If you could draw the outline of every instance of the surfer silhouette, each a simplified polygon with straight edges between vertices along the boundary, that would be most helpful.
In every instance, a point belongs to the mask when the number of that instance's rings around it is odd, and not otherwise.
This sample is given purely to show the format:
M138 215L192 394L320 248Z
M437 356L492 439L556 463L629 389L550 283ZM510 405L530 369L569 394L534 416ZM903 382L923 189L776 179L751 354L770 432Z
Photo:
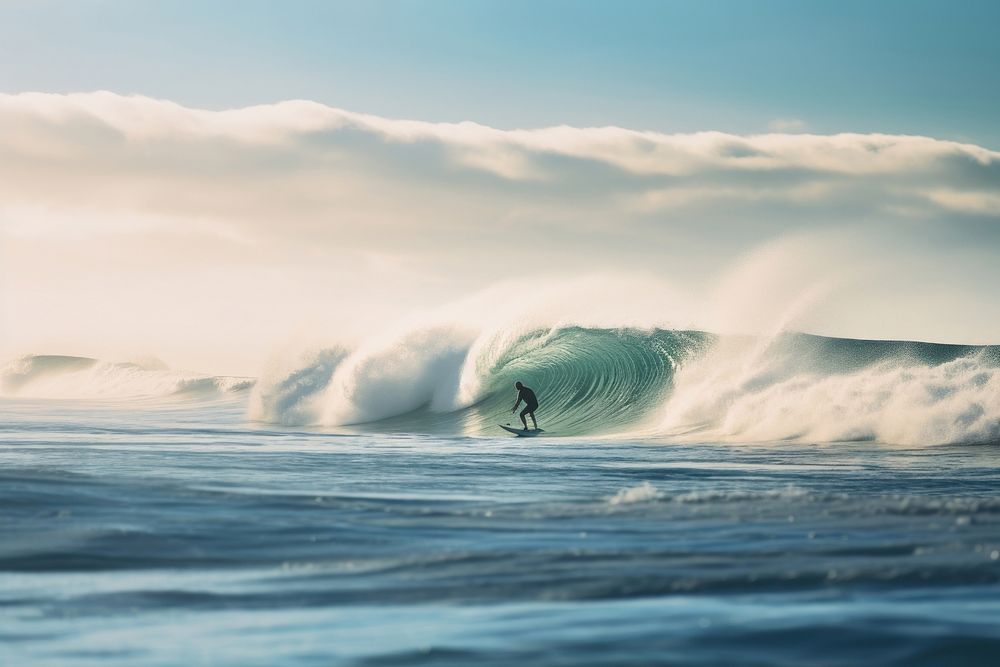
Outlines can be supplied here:
M520 417L525 430L528 430L527 426L526 415L530 415L533 424L534 430L538 430L537 423L534 412L538 407L538 402L533 390L525 386L519 381L514 384L517 391L517 400L511 412L514 413L523 400L525 404L525 408L520 413Z

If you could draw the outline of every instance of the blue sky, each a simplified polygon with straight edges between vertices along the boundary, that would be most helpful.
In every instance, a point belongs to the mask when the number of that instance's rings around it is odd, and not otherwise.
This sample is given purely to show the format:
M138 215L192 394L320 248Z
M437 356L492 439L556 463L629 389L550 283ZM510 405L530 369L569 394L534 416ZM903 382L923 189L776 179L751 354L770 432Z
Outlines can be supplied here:
M995 31L1000 22L1000 2L929 2L925 0L806 2L780 0L680 2L425 2L403 1L327 2L80 0L69 2L10 0L0 3L0 40L7 55L0 62L0 92L106 90L165 98L190 106L221 108L299 98L383 116L455 121L469 119L503 128L554 125L611 125L674 132L714 129L738 133L765 132L774 119L798 119L818 134L845 131L930 135L1000 148L1000 44Z

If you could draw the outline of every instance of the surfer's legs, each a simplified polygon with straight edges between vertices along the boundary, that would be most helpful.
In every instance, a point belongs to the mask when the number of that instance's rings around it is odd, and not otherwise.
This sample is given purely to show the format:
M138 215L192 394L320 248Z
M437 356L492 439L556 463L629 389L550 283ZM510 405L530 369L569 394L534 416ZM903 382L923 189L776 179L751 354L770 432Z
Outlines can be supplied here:
M520 412L520 417L526 431L527 429L527 423L525 415L530 415L533 423L534 429L538 430L537 429L537 422L535 418L534 411L535 408L526 407Z

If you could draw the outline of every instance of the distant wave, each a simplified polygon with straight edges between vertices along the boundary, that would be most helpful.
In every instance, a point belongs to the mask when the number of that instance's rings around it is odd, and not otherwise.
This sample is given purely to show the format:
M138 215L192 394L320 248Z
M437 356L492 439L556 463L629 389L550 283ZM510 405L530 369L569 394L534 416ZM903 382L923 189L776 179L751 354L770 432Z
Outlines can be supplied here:
M871 440L904 444L1000 442L1000 347L841 339L802 334L784 334L771 338L720 336L694 331L560 327L471 333L445 326L409 331L395 338L351 350L338 348L318 352L261 378L251 401L251 419L286 424L359 425L378 430L474 434L494 432L496 423L518 423L508 410L514 401L513 381L520 380L537 390L540 399L539 422L552 435L644 433L678 440L769 441L789 439L818 441Z
M142 397L197 396L215 395L246 391L253 386L254 380L250 378L209 376L195 373L168 370L158 364L116 363L85 357L54 355L30 355L11 361L0 369L0 394L10 397L59 399L117 399Z

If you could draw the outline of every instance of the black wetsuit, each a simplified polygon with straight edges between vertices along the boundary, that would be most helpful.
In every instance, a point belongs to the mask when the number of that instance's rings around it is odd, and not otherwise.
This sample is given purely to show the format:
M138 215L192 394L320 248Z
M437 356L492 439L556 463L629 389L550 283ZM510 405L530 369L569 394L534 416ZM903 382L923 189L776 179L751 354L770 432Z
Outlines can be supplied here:
M530 415L532 419L533 425L537 430L537 422L534 413L538 406L538 401L533 391L529 388L523 385L518 391L516 407L523 400L525 404L525 408L521 411L519 416L526 430L527 428L526 415Z
M518 402L523 400L525 404L525 412L528 413L534 412L534 410L538 408L538 402L533 390L523 385L522 387L518 392Z

